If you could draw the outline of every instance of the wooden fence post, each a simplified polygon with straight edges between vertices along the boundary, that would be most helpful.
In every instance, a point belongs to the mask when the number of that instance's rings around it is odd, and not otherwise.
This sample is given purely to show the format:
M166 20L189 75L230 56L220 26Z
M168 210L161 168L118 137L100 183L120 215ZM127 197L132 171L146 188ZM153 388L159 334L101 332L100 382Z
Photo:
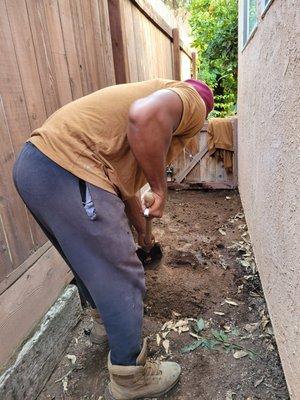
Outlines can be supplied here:
M192 52L192 57L191 74L191 78L196 79L197 79L197 59L196 52Z
M121 4L120 0L108 0L108 6L110 26L113 55L115 74L116 84L125 83L130 81L129 71L128 56L126 48L126 42L123 23L121 8Z
M178 28L174 28L173 30L172 28L173 46L173 76L175 80L181 80L181 62L180 47L180 43L179 32Z

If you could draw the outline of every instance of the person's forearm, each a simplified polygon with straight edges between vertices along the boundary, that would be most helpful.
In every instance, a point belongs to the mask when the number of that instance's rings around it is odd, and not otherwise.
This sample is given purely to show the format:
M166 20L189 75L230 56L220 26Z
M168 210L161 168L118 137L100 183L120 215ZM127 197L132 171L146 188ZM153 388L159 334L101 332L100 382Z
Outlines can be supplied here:
M142 234L145 233L146 224L145 223L145 219L143 215L142 214L142 208L140 200L138 196L135 196L124 201L126 214L130 222L134 227L138 234Z

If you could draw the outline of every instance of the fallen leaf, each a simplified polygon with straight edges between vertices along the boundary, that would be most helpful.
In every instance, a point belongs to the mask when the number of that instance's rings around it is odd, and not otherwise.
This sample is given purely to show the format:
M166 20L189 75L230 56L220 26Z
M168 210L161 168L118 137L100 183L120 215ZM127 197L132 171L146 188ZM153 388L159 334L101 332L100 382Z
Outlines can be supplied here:
M192 332L189 332L190 336L194 337L194 338L198 339L201 337L196 334Z
M238 288L237 294L240 294L242 292L244 285L242 284L243 285L239 285Z
M218 229L218 230L221 235L225 236L226 234L226 232L221 228Z
M161 342L161 338L159 334L156 334L156 341L158 346L159 346Z
M225 314L224 312L214 311L214 314L222 316L226 315Z
M228 392L227 390L226 396L226 400L234 400L234 399L236 395L236 393L231 390L229 390Z
M229 299L225 299L225 303L226 303L233 306L238 306L238 304L234 301Z
M230 200L232 198L230 196L226 196L226 200Z
M188 324L188 320L180 320L175 324L175 328L184 327L182 326L187 326Z
M262 378L255 381L254 383L254 387L257 387L264 381L265 377L262 377Z
M67 353L66 358L72 362L70 363L74 365L76 362L77 357L74 355L68 354Z
M169 340L165 339L162 344L166 352L167 355L169 352L169 348L170 344Z
M240 350L236 351L233 355L233 356L235 359L239 359L244 357L248 355L248 352L244 350Z
M182 328L181 326L181 331L184 332L188 332L189 331L189 327L187 326L183 326Z
M172 314L176 317L177 317L181 316L181 314L177 312L173 311L172 310Z
M170 321L168 321L165 323L164 324L161 329L161 331L164 331L166 329L171 329L173 327L174 323L171 319Z
M195 329L197 333L205 329L205 321L201 318L197 320L195 327Z
M162 333L162 338L165 339L170 332L171 331L167 331Z
M252 333L258 328L259 324L260 323L252 323L250 324L246 324L244 327L244 328L247 332Z
M62 383L64 392L67 392L68 388L68 377L66 376L62 379Z

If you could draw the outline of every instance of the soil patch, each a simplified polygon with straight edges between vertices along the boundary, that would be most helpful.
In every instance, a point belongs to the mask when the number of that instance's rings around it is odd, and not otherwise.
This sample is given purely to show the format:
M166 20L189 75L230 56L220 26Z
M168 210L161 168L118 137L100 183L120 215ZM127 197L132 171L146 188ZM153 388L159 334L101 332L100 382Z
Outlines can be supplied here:
M147 294L145 305L144 334L150 336L150 356L179 361L183 370L182 379L177 389L168 397L177 400L282 400L289 399L265 302L247 234L247 229L238 193L231 191L171 191L165 215L161 220L155 221L154 230L156 238L162 245L165 254L163 262L156 270L146 270ZM82 320L76 329L70 345L38 399L91 399L100 400L108 380L106 365L107 350L90 344L88 334L92 322L87 309ZM76 355L76 362L72 365L69 355Z

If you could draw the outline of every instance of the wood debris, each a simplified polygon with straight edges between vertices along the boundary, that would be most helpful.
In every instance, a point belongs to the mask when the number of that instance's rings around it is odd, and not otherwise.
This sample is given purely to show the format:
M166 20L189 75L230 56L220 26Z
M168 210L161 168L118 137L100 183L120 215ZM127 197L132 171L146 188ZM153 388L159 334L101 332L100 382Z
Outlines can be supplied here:
M244 350L239 350L235 352L234 352L233 356L235 359L239 359L244 357L247 356L248 356L248 352Z

